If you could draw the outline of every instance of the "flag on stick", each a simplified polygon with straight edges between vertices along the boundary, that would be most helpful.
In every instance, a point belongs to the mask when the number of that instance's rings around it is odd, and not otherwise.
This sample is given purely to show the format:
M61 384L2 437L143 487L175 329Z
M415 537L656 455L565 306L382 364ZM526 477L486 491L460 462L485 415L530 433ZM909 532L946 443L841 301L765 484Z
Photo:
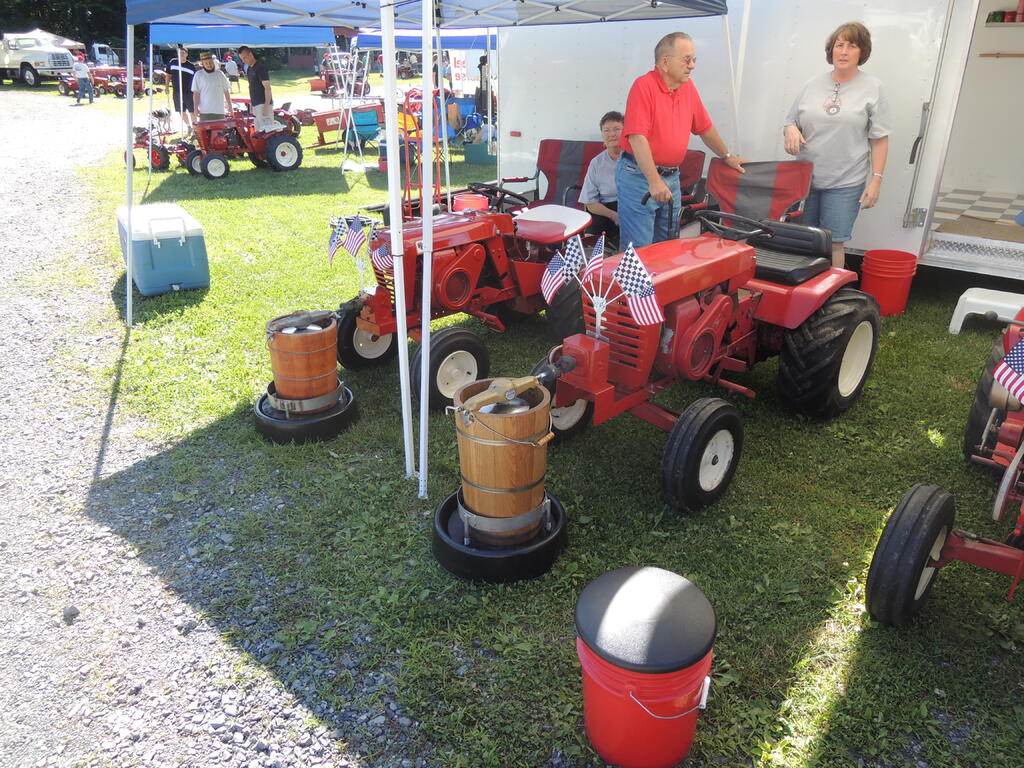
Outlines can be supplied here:
M565 283L564 266L564 259L559 251L552 258L544 272L541 282L541 291L546 302L550 305L554 296Z
M361 218L357 215L346 233L343 246L350 255L355 257L357 253L366 240L366 235L362 225Z
M994 370L993 374L995 379L1000 382L1009 393L1020 401L1024 395L1024 339L1015 345Z
M593 279L598 276L603 266L604 260L605 234L602 233L593 250L592 255L580 280L581 284Z
M626 296L627 306L634 320L641 325L654 325L664 322L664 317L655 293L652 279L630 243L612 274Z
M333 258L338 249L342 244L348 230L347 222L344 217L339 217L331 220L332 231L328 246L329 264L333 265Z
M393 259L391 255L389 243L385 241L381 246L371 252L371 260L375 268L383 272L393 268Z
M566 243L563 272L570 279L579 275L580 271L586 262L586 256L579 235L576 235Z

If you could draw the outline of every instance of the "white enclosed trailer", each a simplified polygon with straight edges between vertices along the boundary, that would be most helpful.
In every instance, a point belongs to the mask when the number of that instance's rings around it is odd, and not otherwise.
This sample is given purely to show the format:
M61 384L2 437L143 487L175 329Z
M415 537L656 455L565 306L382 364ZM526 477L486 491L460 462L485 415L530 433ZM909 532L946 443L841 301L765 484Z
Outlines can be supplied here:
M607 110L623 110L631 81L652 67L654 45L667 31L680 30L693 35L699 61L693 77L714 122L732 150L751 160L791 159L782 148L782 122L801 85L810 77L826 70L824 40L839 23L855 20L865 23L872 33L873 51L863 70L880 77L891 101L894 122L879 205L861 213L848 248L853 252L886 247L916 253L921 264L1024 279L1024 228L1011 223L1024 202L1024 57L1004 55L1024 52L1024 25L986 24L987 14L1013 4L1006 0L729 0L728 27L718 18L631 22L580 27L534 27L499 31L500 78L503 84L499 151L502 176L532 175L539 141L545 138L599 140L598 120ZM727 58L727 36L738 43L732 68ZM732 114L732 90L738 94L738 122ZM696 136L690 146L705 149Z

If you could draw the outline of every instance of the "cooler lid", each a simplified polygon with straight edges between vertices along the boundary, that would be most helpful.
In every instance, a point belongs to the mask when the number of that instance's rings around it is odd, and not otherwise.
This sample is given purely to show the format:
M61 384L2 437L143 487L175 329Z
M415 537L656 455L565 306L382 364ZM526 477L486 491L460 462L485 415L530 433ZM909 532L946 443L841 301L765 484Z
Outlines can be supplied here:
M603 659L620 668L641 673L664 673L676 671L694 665L712 649L718 625L713 607L701 590L686 578L666 570L653 567L626 567L605 573L592 581L583 590L577 600L575 622L577 634L591 650Z
M132 241L175 238L197 236L203 236L202 225L179 205L172 203L152 203L132 206ZM118 223L122 231L127 230L127 206L119 206L117 210Z

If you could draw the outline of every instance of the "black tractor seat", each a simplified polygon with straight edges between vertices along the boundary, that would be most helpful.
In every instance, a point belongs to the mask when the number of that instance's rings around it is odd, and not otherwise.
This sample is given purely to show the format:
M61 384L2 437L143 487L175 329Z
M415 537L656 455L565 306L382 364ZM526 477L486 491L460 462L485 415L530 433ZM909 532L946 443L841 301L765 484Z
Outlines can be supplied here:
M813 257L768 250L760 247L755 249L756 261L755 278L776 284L793 286L799 285L822 273L831 267L831 260L820 257Z
M783 285L799 285L831 268L831 233L827 230L790 222L762 220L761 226L771 231L773 236L762 236L750 238L747 242L754 247L756 258L755 278Z

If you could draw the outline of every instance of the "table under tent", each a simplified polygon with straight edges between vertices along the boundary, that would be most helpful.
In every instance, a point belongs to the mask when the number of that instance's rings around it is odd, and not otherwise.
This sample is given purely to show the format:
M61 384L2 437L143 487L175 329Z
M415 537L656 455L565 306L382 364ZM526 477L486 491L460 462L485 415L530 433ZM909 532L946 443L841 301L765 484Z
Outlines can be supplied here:
M293 0L287 3L264 0L126 0L127 48L134 48L134 25L148 23L182 24L204 26L224 24L249 26L263 30L298 26L380 28L384 62L396 61L395 29L420 29L422 37L421 54L423 62L432 54L435 28L454 30L472 28L597 23L639 20L664 20L710 16L722 16L729 67L733 65L726 0L576 0L461 0L458 4L409 2L399 4L377 0L341 5L332 0ZM409 352L406 343L398 343L398 354L405 468L407 478L418 477L419 496L426 499L428 475L429 365L422 365L419 404L419 470L415 463L412 434L412 399ZM385 112L391 247L395 274L404 274L404 252L395 67L384 67L386 108ZM421 205L422 309L424 316L430 318L434 234L432 205ZM434 136L434 111L425 109L422 115L422 136ZM127 314L131 324L131 240L127 246ZM429 361L431 337L429 321L422 324L421 354ZM432 191L434 185L432 164L423 163L421 188ZM434 70L422 67L422 93L434 92ZM132 141L132 99L127 100L126 148L130 152ZM132 176L126 173L127 225L131 230ZM395 280L395 306L406 307L404 281ZM404 312L397 312L399 340L409 336ZM747 12L745 3L740 39L745 40ZM734 87L733 114L737 113ZM730 68L730 78L735 85L736 79Z

